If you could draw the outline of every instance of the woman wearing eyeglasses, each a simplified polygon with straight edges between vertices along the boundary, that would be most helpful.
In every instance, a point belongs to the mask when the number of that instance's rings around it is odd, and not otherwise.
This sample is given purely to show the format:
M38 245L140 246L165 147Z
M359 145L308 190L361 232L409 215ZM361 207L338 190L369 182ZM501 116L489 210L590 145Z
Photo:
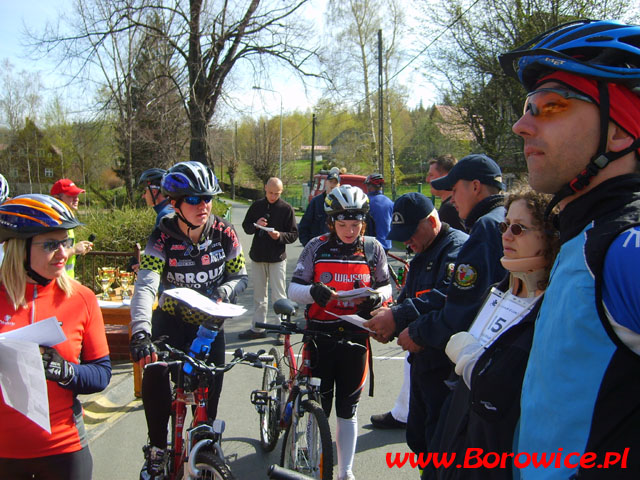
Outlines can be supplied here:
M440 452L455 452L461 465L465 456L476 447L486 452L512 453L514 432L520 411L519 401L523 378L533 337L535 322L543 293L548 283L551 267L559 248L559 236L550 221L544 219L545 208L551 197L534 192L527 186L511 192L506 201L507 214L504 222L500 224L504 254L500 262L509 273L504 280L492 288L468 332L461 332L452 336L446 347L446 353L455 364L455 372L462 377L453 391L449 411L441 420L443 429ZM494 468L451 468L438 470L438 479L512 479L513 456ZM471 459L468 467L475 464Z
M13 375L24 378L24 382L11 385L0 398L0 480L28 479L91 480L92 460L87 444L82 409L76 395L101 391L108 385L111 375L111 365L102 316L95 294L65 274L67 258L73 253L73 239L68 233L79 224L68 206L53 197L33 194L17 196L0 205L0 242L4 241L4 258L0 271L0 334L55 317L67 339L51 347L22 342L15 350L7 350L7 340L0 355L5 388ZM41 355L46 383L50 433L15 408L26 407L25 398L36 384L27 372L37 365L29 364L29 359ZM29 412L39 411L34 405L30 405Z
M132 358L142 367L158 359L152 340L167 335L169 344L186 352L197 334L198 325L187 323L173 312L159 308L152 310L160 284L164 290L181 287L189 288L212 299L235 303L236 296L246 289L248 280L243 253L233 225L218 216L211 214L212 200L221 190L213 171L202 163L189 161L176 164L163 176L161 187L174 209L174 213L164 216L149 238L140 262L140 266L131 303L131 326L132 336L130 347ZM140 478L154 478L161 473L166 460L167 432L171 402L171 392L168 367L154 364L145 370L142 383L142 396L148 428L149 444L144 448L146 461ZM224 333L220 331L211 347L209 359L216 365L224 363L225 340ZM222 386L222 375L217 375L209 396L209 417L215 420Z

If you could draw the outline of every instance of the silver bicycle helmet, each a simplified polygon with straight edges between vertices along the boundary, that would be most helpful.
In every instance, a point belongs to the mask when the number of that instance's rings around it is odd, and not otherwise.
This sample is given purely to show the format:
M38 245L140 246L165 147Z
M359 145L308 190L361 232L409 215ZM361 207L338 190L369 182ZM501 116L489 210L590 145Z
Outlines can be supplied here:
M9 185L5 177L1 174L0 175L0 203L2 203L6 201L10 194Z
M369 198L360 188L350 185L342 185L332 190L325 198L324 209L327 215L334 220L365 220L366 216L369 211Z

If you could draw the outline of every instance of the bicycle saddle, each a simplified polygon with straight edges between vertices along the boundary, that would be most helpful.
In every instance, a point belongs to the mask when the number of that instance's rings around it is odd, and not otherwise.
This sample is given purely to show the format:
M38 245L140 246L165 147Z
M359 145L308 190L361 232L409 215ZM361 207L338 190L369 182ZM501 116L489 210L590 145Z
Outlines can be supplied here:
M286 315L290 316L295 315L298 308L298 304L286 298L283 298L278 300L273 304L274 312L279 315Z

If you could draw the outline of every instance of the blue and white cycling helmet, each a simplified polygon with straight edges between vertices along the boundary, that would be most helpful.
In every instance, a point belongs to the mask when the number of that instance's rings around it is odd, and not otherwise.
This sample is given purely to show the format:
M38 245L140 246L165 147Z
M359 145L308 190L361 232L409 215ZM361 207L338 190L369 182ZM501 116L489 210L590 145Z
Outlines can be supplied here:
M516 78L529 91L534 87L537 80L547 72L559 70L610 82L626 84L632 90L640 86L640 26L611 21L580 20L560 25L540 35L523 45L499 57L500 64L507 75Z
M217 179L211 168L199 162L191 161L187 161L178 163L169 169L163 177L161 186L163 194L174 199L178 199L188 196L216 195L222 193Z

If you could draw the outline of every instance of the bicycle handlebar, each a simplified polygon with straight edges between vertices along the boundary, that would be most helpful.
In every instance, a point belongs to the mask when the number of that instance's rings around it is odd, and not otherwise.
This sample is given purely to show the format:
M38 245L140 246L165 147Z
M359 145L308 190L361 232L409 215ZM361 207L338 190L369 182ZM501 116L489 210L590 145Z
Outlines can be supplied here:
M310 480L313 478L302 474L279 466L273 463L268 469L267 474L269 479L274 480Z
M219 366L208 364L201 360L192 357L186 353L163 342L162 349L170 354L168 355L176 359L172 361L164 361L154 362L165 364L169 366L187 363L193 367L194 372L209 374L214 374L225 373L239 363L244 363L256 368L264 368L263 362L271 363L274 359L273 355L265 354L264 349L257 352L249 352L245 353L241 348L236 349L233 358L229 363Z
M338 332L314 330L299 327L296 323L290 322L282 321L280 325L269 324L256 322L255 326L273 332L284 335L301 334L313 337L323 337L332 339L338 343L342 344L342 343L366 349L366 346L352 342L344 338L344 332ZM346 332L347 334L357 336L368 337L368 332Z

